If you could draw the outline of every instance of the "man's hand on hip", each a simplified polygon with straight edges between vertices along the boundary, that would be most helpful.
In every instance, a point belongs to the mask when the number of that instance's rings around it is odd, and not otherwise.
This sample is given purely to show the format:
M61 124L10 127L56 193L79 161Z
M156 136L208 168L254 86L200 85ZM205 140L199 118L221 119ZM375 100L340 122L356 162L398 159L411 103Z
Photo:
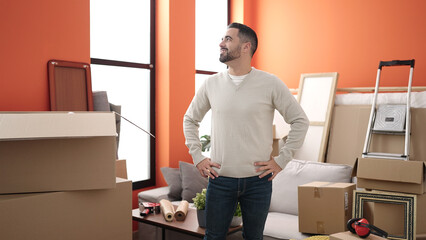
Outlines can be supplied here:
M200 173L203 177L209 177L213 179L214 179L219 176L218 174L212 167L220 168L221 167L220 164L213 162L212 162L210 158L205 158L205 159L198 163L196 166Z
M275 161L271 155L271 159L269 161L255 162L255 164L254 165L258 167L256 170L256 172L263 172L260 176L259 174L259 178L262 178L266 176L271 173L272 173L272 177L269 178L268 181L271 181L282 169Z

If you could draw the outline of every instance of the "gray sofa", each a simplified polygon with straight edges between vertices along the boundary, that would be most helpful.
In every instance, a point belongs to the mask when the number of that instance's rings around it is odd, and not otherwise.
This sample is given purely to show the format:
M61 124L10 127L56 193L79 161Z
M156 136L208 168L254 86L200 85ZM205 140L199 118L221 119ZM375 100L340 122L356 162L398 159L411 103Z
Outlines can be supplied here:
M273 191L269 213L265 226L264 235L264 240L279 239L303 239L309 237L310 235L299 232L298 221L298 197L297 186L314 181L339 182L351 182L352 166L336 164L312 162L299 160L291 160L285 169L278 174L273 181ZM161 169L168 186L152 189L138 193L139 202L158 202L162 199L168 199L172 201L179 201L183 199L192 202L192 197L203 188L207 187L207 179L202 178L193 164L181 162L179 169L165 168ZM161 239L161 231L151 226L139 224L139 232L150 233L150 236L144 235L143 239L150 240L154 240ZM176 233L166 234L168 239L190 239L186 237L183 238ZM228 237L228 239L242 239L240 232Z

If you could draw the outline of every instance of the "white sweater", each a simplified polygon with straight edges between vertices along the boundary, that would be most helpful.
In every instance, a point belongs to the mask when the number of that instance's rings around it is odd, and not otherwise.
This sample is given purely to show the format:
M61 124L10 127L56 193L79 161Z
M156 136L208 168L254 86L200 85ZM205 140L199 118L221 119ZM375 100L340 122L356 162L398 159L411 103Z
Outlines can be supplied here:
M211 130L211 160L220 164L221 168L216 170L220 176L240 178L260 175L256 173L254 163L260 161L268 161L272 152L273 132L272 132L274 109L278 110L284 118L291 126L286 142L275 160L283 170L286 165L293 157L294 151L302 146L309 124L306 115L285 84L274 75L252 68L252 70L240 85L235 85L230 78L227 71L213 75L207 79L197 92L184 116L184 132L186 143L195 165L207 157L202 155L198 129L200 123L207 112L212 109Z

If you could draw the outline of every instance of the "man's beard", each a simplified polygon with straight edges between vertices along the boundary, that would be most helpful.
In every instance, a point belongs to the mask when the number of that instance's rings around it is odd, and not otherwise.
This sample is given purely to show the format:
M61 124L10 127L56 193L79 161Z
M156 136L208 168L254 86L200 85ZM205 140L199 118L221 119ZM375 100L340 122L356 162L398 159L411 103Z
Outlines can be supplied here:
M219 61L223 63L231 61L240 57L241 56L240 52L241 46L238 46L236 49L232 50L227 49L224 53L220 54L220 56Z

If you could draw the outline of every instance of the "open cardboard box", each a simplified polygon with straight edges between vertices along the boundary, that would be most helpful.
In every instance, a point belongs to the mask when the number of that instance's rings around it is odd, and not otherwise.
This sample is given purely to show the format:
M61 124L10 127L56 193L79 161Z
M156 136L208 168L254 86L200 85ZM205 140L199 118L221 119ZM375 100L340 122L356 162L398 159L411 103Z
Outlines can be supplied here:
M426 213L424 210L426 207L426 191L425 173L426 163L419 161L408 161L387 159L365 158L357 159L357 166L355 170L357 178L357 187L374 190L382 190L397 193L407 193L416 195L416 207L417 209L415 218L417 239L426 239ZM371 223L392 235L399 236L404 232L404 224L403 217L406 211L403 206L387 203L374 203L371 209Z
M357 181L357 187L362 188L369 189L390 191L415 194L422 194L426 191L425 174L425 169L426 163L419 161L409 161L385 159L369 158L359 158L357 161L356 173Z
M109 112L78 112L74 113L60 112L28 112L10 113L2 112L0 116L0 183L0 194L55 191L115 188L116 137L115 120L114 114Z
M120 160L116 160L116 177L122 178L124 179L128 179L127 172L126 160L124 159L118 159Z

